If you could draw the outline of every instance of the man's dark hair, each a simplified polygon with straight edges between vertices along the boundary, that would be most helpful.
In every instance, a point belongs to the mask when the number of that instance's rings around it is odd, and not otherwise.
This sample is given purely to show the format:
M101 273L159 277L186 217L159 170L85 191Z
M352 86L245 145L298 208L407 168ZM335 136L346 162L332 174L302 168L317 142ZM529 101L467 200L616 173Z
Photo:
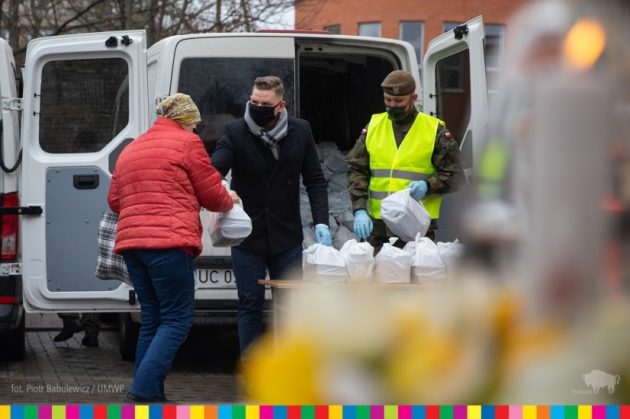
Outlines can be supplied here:
M254 88L260 90L273 90L278 96L282 98L284 94L284 86L281 79L276 76L265 76L261 77L258 77L255 79Z

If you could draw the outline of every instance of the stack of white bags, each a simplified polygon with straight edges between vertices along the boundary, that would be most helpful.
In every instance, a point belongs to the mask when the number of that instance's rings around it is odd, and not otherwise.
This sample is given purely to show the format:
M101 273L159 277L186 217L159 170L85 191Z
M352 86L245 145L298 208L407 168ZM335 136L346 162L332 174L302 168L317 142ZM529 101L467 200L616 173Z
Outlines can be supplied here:
M333 248L315 243L312 218L308 197L302 185L300 201L304 235L303 268L303 278L308 281L330 284L350 282L411 283L426 283L446 280L448 267L452 267L463 250L462 245L456 242L436 244L425 236L431 222L431 217L422 203L412 198L408 188L388 195L381 203L381 215L388 228L396 237L391 238L389 243L384 244L378 255L374 258L374 248L368 243L359 243L352 232L354 219L351 209L351 203L347 188L347 167L345 163L345 154L338 150L334 143L320 143L317 148L328 186L329 210L329 224L333 240ZM407 243L403 249L393 246L398 238Z
M391 284L418 283L422 284L426 283L441 282L446 280L448 271L453 269L463 250L463 245L457 241L446 243L440 242L436 244L429 239L418 234L414 241L410 241L401 249L393 245L398 238L391 238L389 243L384 244L380 252L374 258L374 248L368 243L360 243L353 239L347 241L339 251L332 247L319 244L313 244L303 251L303 276L306 281L330 284L368 282L386 283Z

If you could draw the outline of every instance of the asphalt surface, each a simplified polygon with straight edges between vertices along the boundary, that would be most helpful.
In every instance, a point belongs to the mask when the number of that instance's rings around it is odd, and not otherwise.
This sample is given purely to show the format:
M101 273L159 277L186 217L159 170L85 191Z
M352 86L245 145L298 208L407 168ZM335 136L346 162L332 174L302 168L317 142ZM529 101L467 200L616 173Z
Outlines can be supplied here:
M106 403L117 404L124 403L133 372L133 363L121 360L118 351L117 325L104 323L100 334L98 348L81 346L82 331L67 341L56 344L52 339L62 327L61 320L55 315L27 314L26 353L25 359L20 362L0 362L0 404L57 403L61 404L82 403L89 404ZM234 328L225 327L195 327L175 358L172 370L165 383L166 397L176 403L188 404L205 403L234 403L242 400L239 379L235 368L238 357L238 341Z

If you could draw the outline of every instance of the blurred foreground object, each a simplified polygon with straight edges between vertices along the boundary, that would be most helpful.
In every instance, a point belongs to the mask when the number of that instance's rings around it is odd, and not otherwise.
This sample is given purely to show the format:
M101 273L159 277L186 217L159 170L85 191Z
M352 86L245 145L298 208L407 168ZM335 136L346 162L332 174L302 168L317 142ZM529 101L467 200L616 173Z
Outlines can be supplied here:
M417 291L407 287L403 289L369 284L345 286L325 286L293 289L283 303L287 309L274 336L268 336L250 351L244 377L252 399L258 403L298 403L302 404L335 403L349 404L435 402L446 403L458 400L483 400L495 383L501 343L517 310L516 303L509 294L472 281L467 281L456 289L440 286L417 286Z
M630 139L630 55L626 43L630 36L629 3L620 1L550 1L531 2L509 22L504 65L492 109L489 132L482 155L477 163L477 201L467 213L466 222L472 251L496 268L496 257L505 257L505 249L512 249L511 261L502 265L507 270L498 273L504 280L519 280L528 297L531 316L558 316L568 320L583 309L587 310L596 297L610 290L611 282L620 289L624 275L620 269L602 269L604 263L621 265L621 257L610 257L610 236L625 236L612 224L616 218L625 219L629 200L620 194L630 183L627 172L621 173L627 162ZM614 250L620 255L624 247L618 240ZM616 214L604 210L612 201ZM604 277L615 276L612 282Z
M516 289L495 284L470 272L456 285L427 285L401 289L370 284L319 286L292 289L283 303L285 310L273 335L267 335L251 348L243 375L247 400L259 404L466 404L587 404L620 403L630 399L630 390L626 382L630 376L630 365L626 349L630 344L630 303L626 300L610 300L597 306L593 314L569 328L554 322L532 324L524 314L522 297ZM620 379L613 389L595 394L583 377L597 369Z
M466 249L483 249L485 265L473 260L461 267L448 282L396 290L371 285L323 287L289 293L286 311L274 338L270 336L253 349L245 374L249 397L258 403L359 404L590 404L627 403L630 399L630 303L628 299L628 257L623 257L630 243L628 208L630 201L630 51L626 45L630 35L630 5L625 1L545 1L529 3L509 24L504 69L484 155L478 160L478 201L466 218L469 235Z

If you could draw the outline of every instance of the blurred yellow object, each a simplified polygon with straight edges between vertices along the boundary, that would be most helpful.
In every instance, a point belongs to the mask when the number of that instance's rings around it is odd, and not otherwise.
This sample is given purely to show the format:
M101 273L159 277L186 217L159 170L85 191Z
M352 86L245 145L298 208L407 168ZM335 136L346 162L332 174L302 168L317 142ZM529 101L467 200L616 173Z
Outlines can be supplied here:
M592 68L597 61L601 56L606 45L606 36L605 31L602 25L599 21L592 19L586 18L577 21L571 28L564 39L563 46L563 55L565 60L569 65L572 68L582 71Z
M500 354L500 346L514 327L520 305L514 295L503 287L488 281L461 280L456 287L421 287L417 290L395 290L376 287L324 287L293 291L290 312L282 312L287 317L273 339L270 335L255 344L248 357L244 374L249 399L259 403L331 403L354 404L377 403L436 403L475 402L487 400L498 379L496 356Z
M319 391L319 381L317 377L322 363L320 357L321 351L317 348L317 344L308 338L294 335L282 336L280 345L276 344L273 334L266 334L252 348L248 355L247 366L243 372L246 385L246 397L252 398L261 404L314 404L321 403L323 398Z
M248 355L243 375L247 400L259 404L352 404L530 404L614 402L628 400L629 392L623 383L613 393L595 395L583 377L596 368L620 377L624 384L630 375L627 349L630 345L630 300L623 298L602 300L573 322L547 317L528 317L521 287L480 278L477 274L468 272L450 286L438 288L421 287L417 290L393 290L380 287L317 287L293 291L293 302L283 314L291 322L279 322L283 326L255 343Z
M453 368L457 368L458 362L462 354L457 337L445 330L436 330L435 325L421 321L413 316L402 316L399 318L395 318L392 326L396 332L385 360L385 377L391 389L391 396L401 403L412 403L420 400L419 396L426 395L436 383L453 373Z

